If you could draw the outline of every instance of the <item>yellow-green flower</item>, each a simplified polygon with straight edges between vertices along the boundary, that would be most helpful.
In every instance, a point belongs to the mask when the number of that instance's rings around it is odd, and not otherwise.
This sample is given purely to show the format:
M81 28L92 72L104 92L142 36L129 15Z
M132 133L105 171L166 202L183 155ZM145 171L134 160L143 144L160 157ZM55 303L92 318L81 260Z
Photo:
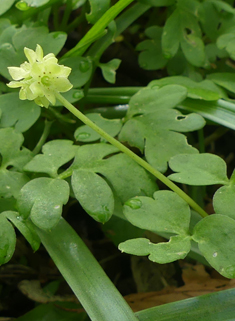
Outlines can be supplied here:
M35 51L25 47L24 52L29 62L25 62L18 67L8 67L9 72L14 81L12 81L7 85L11 88L16 88L21 87L19 97L22 100L34 100L37 105L42 106L48 107L50 102L54 106L56 101L55 92L65 92L71 89L72 85L67 78L71 72L71 68L58 64L58 59L51 53L43 57L43 51L40 45L37 46Z

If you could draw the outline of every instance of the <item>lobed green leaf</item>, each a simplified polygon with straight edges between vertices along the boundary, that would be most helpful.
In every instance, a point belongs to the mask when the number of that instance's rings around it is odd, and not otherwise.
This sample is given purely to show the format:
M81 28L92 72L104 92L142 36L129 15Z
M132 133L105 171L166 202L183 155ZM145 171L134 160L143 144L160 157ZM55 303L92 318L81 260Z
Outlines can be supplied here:
M50 141L43 145L42 150L42 154L37 155L28 163L24 167L25 171L33 172L46 173L54 178L57 177L59 168L74 158L75 155L78 148L78 146L74 146L72 141L68 140L64 140L60 139L61 140L54 140Z
M231 218L227 216L218 214L213 214L203 219L196 225L194 229L192 238L197 242L200 250L212 267L216 269L219 273L225 277L230 278L235 278L235 221Z
M23 219L27 219L29 216L33 223L39 228L48 230L54 227L59 221L61 217L62 211L62 206L67 203L69 196L69 186L66 181L62 180L47 178L41 177L43 178L37 178L32 180L24 186L21 190L19 195L17 199L17 207L20 215Z
M196 154L192 155L188 154L182 155L177 155L170 159L169 164L170 168L177 173L172 174L167 177L174 181L181 183L198 186L207 185L221 184L225 185L229 183L227 176L227 169L226 164L223 159L216 155L203 153L205 154Z
M101 114L94 113L86 114L86 116L91 120L97 125L113 137L118 136L116 135L120 132L122 125L122 121L119 119L106 119L101 116ZM78 127L74 134L75 139L78 141L85 142L91 142L99 140L104 141L104 139L96 132L88 126L87 125L83 125L79 127Z
M15 232L13 227L11 223L8 221L4 215L0 215L0 223L1 227L0 232L0 265L7 263L11 258L15 250L16 238Z
M184 235L188 233L190 220L190 210L188 204L183 200L175 193L170 191L158 191L153 194L154 199L147 197L139 196L131 199L126 202L124 206L124 214L127 219L134 225L140 228L152 231L161 233L161 232L178 234L182 234Z

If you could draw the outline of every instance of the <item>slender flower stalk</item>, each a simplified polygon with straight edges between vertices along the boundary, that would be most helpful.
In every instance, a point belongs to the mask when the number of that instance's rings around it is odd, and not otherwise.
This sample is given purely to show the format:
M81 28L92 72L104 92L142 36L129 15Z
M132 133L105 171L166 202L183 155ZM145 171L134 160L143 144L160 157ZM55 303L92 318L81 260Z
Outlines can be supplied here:
M24 49L28 62L23 63L20 67L9 67L9 72L14 80L8 84L9 87L14 88L21 87L20 94L20 99L25 99L34 100L38 105L48 107L50 103L54 105L56 101L56 98L74 115L84 123L93 129L110 143L115 146L121 151L130 157L176 193L183 199L196 211L204 218L208 215L200 206L176 185L160 172L154 168L144 160L138 156L117 140L104 131L77 109L62 96L59 92L66 92L73 87L67 78L71 72L70 68L63 66L57 64L57 60L53 54L49 54L43 57L43 51L41 47L37 45L36 51L26 48Z

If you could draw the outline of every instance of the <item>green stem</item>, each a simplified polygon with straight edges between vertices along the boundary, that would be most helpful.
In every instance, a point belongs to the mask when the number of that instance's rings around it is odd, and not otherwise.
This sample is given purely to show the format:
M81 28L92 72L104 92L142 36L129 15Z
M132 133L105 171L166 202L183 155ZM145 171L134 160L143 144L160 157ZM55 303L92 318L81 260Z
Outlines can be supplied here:
M66 27L71 13L72 11L72 0L67 0L65 9L64 13L60 27L60 30L65 30Z
M90 127L114 146L115 146L121 151L127 155L144 168L152 174L158 179L162 181L168 187L175 192L183 199L196 211L203 217L206 217L208 214L195 202L185 193L176 185L161 173L155 169L149 164L126 147L121 143L104 131L90 120L70 103L60 94L56 92L56 96L59 101L73 114L84 123Z
M109 9L106 12L93 26L79 42L76 46L65 54L64 57L72 56L74 55L81 56L95 39L96 39L102 34L104 30L112 20L114 20L119 13L126 8L129 4L133 2L135 0L119 0L118 2Z
M49 254L65 279L88 314L91 320L104 321L138 321L131 309L105 273L82 240L67 222L62 217L58 224L50 231L41 230L35 226L36 231Z
M39 140L33 151L32 151L34 155L37 155L40 151L42 147L46 141L47 138L50 132L51 124L52 126L53 121L49 121L45 120L45 124L43 132L40 139Z

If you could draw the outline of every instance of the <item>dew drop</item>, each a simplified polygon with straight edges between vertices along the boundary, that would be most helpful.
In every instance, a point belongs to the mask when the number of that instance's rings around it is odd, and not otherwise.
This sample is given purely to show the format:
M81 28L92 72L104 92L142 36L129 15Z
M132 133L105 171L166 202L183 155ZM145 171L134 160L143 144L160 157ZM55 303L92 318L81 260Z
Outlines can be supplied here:
M17 2L15 6L16 6L16 8L22 11L25 11L29 9L30 8L28 4L27 3L23 1L18 1L20 2Z
M83 133L79 133L76 137L77 140L82 140L87 139L92 135L90 133L82 132Z
M84 73L85 72L87 72L90 68L90 63L88 61L84 60L82 60L79 65L79 70Z
M6 189L10 189L10 186L6 186Z
M73 98L75 98L79 100L79 99L83 98L84 95L82 90L78 91L77 91L73 93Z
M218 253L216 252L214 252L213 255L213 257L217 257Z
M54 205L54 209L59 209L60 207L60 205L56 205L55 207Z
M133 209L138 209L142 206L142 202L138 199L132 199L128 201L124 204L132 208Z

